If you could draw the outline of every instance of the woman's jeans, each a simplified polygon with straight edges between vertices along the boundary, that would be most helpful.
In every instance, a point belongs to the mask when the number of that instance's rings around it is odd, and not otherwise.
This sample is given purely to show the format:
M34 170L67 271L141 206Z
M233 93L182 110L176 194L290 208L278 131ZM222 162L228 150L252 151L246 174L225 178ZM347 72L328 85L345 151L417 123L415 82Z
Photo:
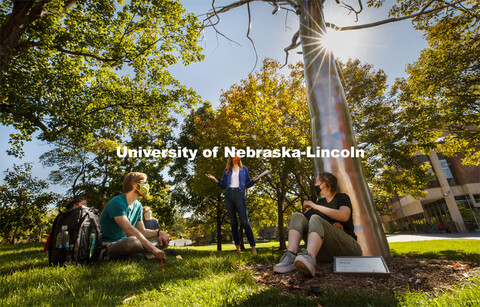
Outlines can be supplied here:
M245 231L247 238L249 242L250 246L255 247L255 241L253 233L248 218L246 203L245 191L238 188L229 188L226 190L225 201L227 210L231 225L235 245L240 245L239 224L238 226L237 213L238 213L242 225Z

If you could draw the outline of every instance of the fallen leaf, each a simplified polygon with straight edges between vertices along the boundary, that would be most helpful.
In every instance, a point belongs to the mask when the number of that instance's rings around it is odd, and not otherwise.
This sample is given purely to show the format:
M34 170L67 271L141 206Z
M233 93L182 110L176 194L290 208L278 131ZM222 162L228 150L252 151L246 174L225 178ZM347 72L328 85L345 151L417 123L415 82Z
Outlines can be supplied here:
M164 270L165 268L163 263L163 259L161 259L160 262L159 266L161 270Z
M123 304L124 303L136 298L135 294L132 295L132 296L123 300Z
M176 258L176 259L183 260L182 256L181 255L177 255Z

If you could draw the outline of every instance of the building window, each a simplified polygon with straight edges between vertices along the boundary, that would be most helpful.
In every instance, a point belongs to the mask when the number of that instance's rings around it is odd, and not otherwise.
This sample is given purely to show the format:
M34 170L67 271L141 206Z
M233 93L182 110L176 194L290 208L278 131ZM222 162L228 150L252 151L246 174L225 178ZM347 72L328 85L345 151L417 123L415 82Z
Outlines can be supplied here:
M474 194L473 197L474 197L475 203L480 203L480 194Z
M444 154L438 153L437 155L443 171L446 177L447 181L450 186L452 186L456 185L456 182L452 173L449 163L443 155Z
M470 197L467 195L463 195L459 196L455 196L455 200L457 204L459 210L465 223L466 227L468 231L474 231L478 228L480 228L479 222L480 220L480 208L475 208L470 201Z

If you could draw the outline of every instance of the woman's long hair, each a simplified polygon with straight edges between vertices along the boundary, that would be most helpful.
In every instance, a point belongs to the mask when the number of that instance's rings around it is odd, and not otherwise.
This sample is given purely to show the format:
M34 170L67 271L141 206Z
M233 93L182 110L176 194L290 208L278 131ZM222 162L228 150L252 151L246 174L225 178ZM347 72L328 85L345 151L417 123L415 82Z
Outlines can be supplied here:
M226 167L226 171L227 169L226 174L228 175L232 169L234 164L233 165L233 161L232 157L228 157ZM240 159L239 166L241 170L243 167L243 163L242 165L241 157Z

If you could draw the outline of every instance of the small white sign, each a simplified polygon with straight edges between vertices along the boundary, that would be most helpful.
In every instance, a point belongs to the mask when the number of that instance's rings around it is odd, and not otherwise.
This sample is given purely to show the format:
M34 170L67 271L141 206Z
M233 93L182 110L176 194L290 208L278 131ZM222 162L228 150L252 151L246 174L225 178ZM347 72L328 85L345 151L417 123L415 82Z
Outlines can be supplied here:
M334 257L334 273L355 273L363 274L361 273L374 274L388 274L390 273L388 269L382 256L367 256L363 257L361 256L357 257L351 256L353 257Z

